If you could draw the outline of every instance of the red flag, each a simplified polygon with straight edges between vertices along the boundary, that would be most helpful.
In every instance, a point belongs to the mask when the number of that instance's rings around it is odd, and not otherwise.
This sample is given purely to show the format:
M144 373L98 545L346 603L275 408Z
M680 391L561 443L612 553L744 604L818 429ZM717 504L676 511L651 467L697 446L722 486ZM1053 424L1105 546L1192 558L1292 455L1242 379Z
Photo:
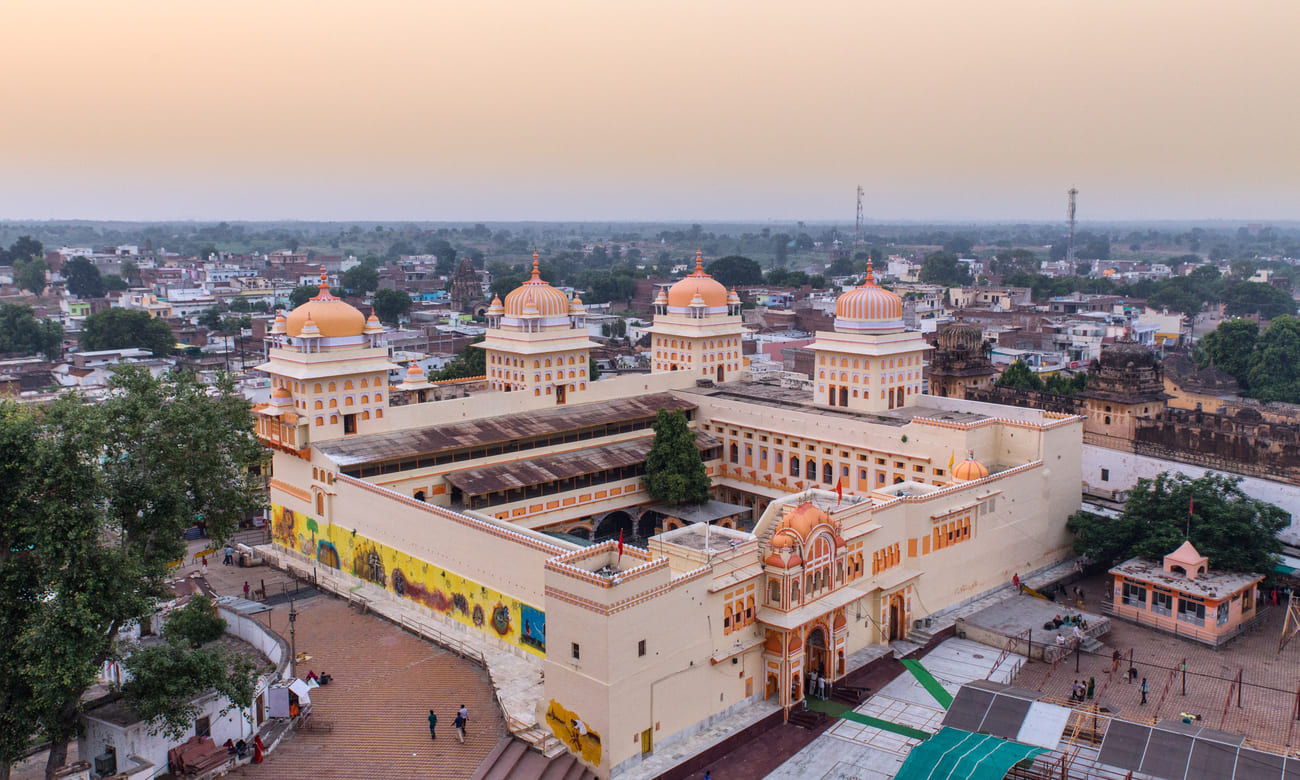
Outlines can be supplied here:
M623 529L620 529L620 531L617 550L618 550L618 560L621 564L621 557L623 553L624 548Z
M1194 511L1194 497L1189 495L1189 515L1192 515Z
M842 479L836 481L837 500L837 504L842 501Z

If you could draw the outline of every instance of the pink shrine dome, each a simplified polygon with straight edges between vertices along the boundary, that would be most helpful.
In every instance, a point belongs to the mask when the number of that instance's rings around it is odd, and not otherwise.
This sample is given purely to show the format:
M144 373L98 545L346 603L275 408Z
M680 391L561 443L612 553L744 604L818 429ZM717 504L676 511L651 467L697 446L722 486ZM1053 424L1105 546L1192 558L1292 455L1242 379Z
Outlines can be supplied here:
M540 277L538 253L534 251L531 278L507 295L504 301L504 316L514 318L536 317L549 318L570 316L569 300L564 293L556 289Z
M862 285L841 295L837 300L835 327L837 331L862 332L900 330L904 328L902 298L876 284L870 259L868 261L867 273Z
M694 272L672 285L667 292L667 305L672 307L689 308L696 297L700 298L706 308L727 308L729 294L726 288L703 270L701 250L697 250L696 267Z

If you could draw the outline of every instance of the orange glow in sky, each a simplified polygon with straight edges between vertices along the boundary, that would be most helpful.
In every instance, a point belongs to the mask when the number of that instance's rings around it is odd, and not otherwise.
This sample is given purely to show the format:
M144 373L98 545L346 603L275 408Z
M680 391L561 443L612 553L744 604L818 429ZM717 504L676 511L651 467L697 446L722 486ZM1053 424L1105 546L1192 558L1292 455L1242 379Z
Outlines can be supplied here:
M491 2L424 0L8 0L0 11L0 218L560 220L641 219L853 219L855 186L864 185L867 217L879 219L1062 219L1067 188L1079 187L1081 218L1296 218L1300 195L1299 4L1293 0L826 0L820 3L759 0L498 0Z

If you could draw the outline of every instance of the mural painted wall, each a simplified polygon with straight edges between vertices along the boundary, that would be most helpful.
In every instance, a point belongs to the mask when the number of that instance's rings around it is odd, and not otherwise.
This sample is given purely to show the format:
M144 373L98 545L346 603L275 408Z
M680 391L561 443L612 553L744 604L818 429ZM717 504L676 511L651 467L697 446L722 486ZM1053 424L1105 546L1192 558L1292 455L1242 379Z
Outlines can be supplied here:
M565 708L552 699L547 710L545 719L553 734L565 743L571 752L593 766L599 766L602 754L602 744L600 735L588 727L578 714Z
M546 641L545 613L539 609L473 581L347 530L328 523L321 525L316 518L273 504L272 541L314 559L322 565L354 575L466 625L499 638L539 656L545 657Z

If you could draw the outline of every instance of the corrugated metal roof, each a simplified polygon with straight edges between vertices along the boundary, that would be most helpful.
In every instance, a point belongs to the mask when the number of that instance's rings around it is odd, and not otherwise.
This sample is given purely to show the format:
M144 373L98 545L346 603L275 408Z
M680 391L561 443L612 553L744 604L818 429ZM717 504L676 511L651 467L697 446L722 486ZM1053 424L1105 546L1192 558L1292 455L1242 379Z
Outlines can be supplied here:
M527 460L484 466L447 474L446 480L469 496L474 496L547 483L598 472L643 463L653 443L653 435L642 438L574 451L543 456ZM720 442L704 434L696 433L696 445L701 450L719 446Z
M660 393L618 400L560 407L403 431L351 437L317 443L316 448L341 467L433 453L448 450L506 442L639 418L653 417L659 409L678 410L695 409L696 405L667 393Z

